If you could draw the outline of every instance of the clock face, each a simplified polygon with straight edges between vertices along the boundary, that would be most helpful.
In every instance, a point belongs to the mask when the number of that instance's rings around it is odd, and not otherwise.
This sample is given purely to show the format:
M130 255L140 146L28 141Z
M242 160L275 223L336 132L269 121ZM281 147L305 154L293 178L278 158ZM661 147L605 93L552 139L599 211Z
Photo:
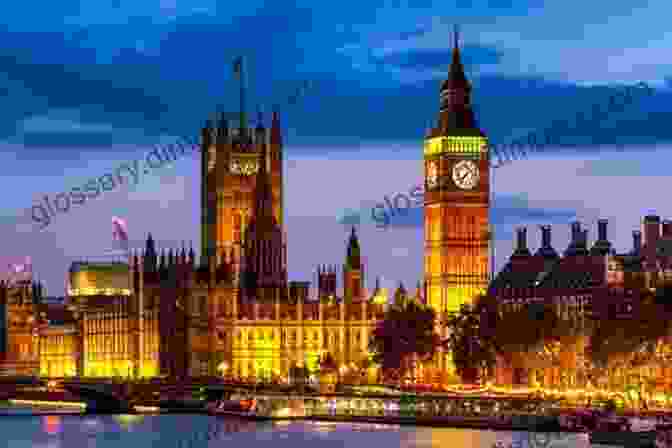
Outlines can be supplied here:
M246 160L232 159L230 163L230 171L232 174L248 176L254 174L258 171L258 162L255 160Z
M463 160L454 165L452 175L453 180L459 188L467 190L475 188L478 184L479 178L479 173L478 166L473 162L469 160Z
M432 188L436 187L438 183L438 168L436 162L432 161L428 163L427 170L427 182L429 187Z

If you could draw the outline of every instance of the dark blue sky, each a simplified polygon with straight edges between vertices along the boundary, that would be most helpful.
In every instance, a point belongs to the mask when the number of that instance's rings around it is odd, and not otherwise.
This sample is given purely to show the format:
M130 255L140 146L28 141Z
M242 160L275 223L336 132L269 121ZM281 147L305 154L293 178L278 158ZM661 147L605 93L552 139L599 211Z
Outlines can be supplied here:
M603 6L570 0L550 7L537 1L411 2L345 2L316 4L312 2L245 2L223 5L212 0L130 2L125 0L92 2L65 0L37 8L28 2L4 7L0 27L0 89L3 93L0 164L3 199L4 258L32 255L38 274L47 280L51 292L59 295L70 259L101 253L111 245L111 215L126 217L133 239L142 239L149 229L169 244L198 239L197 175L194 159L179 161L175 167L146 178L135 187L107 193L40 232L17 226L15 217L46 193L55 194L104 174L124 162L141 158L153 145L177 135L193 134L214 111L236 111L238 102L230 64L237 55L245 55L251 111L279 104L286 133L287 181L288 225L290 277L309 278L316 263L341 263L346 235L337 220L345 208L366 209L385 195L408 190L420 180L421 141L428 122L437 115L439 84L450 62L452 25L461 24L464 60L474 87L473 99L480 124L494 143L502 143L560 120L567 124L558 141L578 145L572 152L551 146L528 162L516 162L496 175L494 219L499 242L506 248L516 224L569 221L574 213L588 221L605 214L628 223L619 236L625 244L639 213L607 209L609 192L588 201L588 195L614 189L603 185L619 170L648 179L633 182L632 197L620 198L640 208L661 208L656 199L636 200L638 188L662 176L646 172L657 169L665 152L649 153L672 138L670 123L670 37L666 20L671 8L662 2L650 2L647 8L633 8L633 1L611 4L608 17ZM362 244L371 262L369 273L414 283L422 271L420 209L412 217L375 236ZM577 120L576 115L606 101L617 89L642 81L649 83L656 91L601 121ZM578 181L559 178L556 167L573 163L569 176L590 177L593 187L577 190ZM296 105L287 104L288 97L306 80L312 85ZM313 241L330 241L318 255L309 250ZM543 189L527 178L542 178L547 185ZM527 165L541 172L518 174Z

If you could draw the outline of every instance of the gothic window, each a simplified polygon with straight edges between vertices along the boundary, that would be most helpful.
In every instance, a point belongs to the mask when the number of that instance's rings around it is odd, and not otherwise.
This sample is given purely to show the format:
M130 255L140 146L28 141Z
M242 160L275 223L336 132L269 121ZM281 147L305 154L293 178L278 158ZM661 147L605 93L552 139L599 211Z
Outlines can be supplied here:
M233 236L233 240L238 242L241 241L242 220L242 216L240 211L236 210L234 213L233 218L233 230L234 234Z

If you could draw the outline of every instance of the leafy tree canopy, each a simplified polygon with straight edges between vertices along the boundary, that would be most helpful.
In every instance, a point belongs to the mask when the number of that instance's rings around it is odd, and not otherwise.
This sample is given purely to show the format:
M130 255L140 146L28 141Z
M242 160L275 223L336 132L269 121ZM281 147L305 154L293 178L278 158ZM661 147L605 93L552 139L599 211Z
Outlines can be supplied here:
M384 317L374 330L369 345L369 349L372 354L372 361L382 366L383 371L395 370L401 372L411 368L409 363L414 356L421 361L429 360L433 357L438 341L438 335L434 332L435 314L431 308L413 300L400 300L387 309Z

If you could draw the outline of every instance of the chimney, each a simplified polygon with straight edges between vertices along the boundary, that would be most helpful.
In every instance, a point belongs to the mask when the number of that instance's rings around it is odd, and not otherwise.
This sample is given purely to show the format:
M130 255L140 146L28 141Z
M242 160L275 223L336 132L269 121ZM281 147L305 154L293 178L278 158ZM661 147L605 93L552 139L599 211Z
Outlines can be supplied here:
M521 227L517 229L517 249L519 250L523 250L523 251L527 249L526 233L526 229L525 227Z
M576 221L571 224L571 240L566 251L564 253L565 256L588 255L587 246L587 230L581 229L581 222Z
M554 259L558 257L557 253L554 249L551 244L551 225L541 225L542 236L541 247L537 251L535 255L537 256L541 256L545 258L552 258Z
M542 235L542 240L541 247L542 247L546 248L551 247L551 226L549 225L543 225L542 227L541 225Z
M576 244L580 241L581 233L581 223L577 221L572 223L571 228L571 239L570 244L572 243Z
M531 255L529 250L528 250L527 246L526 227L520 227L516 229L517 237L517 246L512 256L527 256Z
M600 219L599 221L598 219L598 240L601 241L607 241L607 228L608 220L604 219Z
M655 215L647 215L644 219L643 227L644 233L644 243L646 246L655 247L656 244L660 236L660 217Z
M672 238L672 220L664 220L662 223L662 237L665 238Z
M633 252L635 255L639 254L641 250L642 240L642 236L641 231L637 230L636 230L632 232L633 238Z
M591 255L598 255L602 256L608 254L611 250L611 243L608 241L607 230L608 219L598 219L598 237L590 251Z

